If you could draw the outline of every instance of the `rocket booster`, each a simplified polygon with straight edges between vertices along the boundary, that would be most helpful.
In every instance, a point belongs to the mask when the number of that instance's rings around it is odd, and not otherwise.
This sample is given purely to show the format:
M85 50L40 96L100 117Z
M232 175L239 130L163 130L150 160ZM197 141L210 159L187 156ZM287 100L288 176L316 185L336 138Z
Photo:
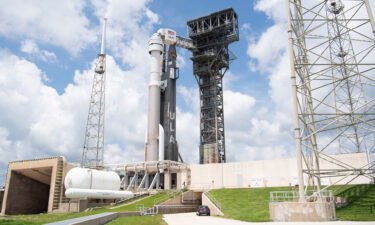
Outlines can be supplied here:
M161 72L161 62L163 50L163 42L160 35L156 33L150 38L149 45L149 53L151 57L150 70L149 94L148 111L148 119L147 136L145 146L145 161L158 161L159 159L159 142L159 135L160 113L160 94Z

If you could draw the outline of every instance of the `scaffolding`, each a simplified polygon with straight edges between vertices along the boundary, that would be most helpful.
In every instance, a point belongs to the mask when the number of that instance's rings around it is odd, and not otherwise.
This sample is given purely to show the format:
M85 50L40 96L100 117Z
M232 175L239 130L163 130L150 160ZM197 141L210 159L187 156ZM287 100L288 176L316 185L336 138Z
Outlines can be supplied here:
M299 197L304 196L304 183L315 187L318 192L340 181L348 183L361 176L366 176L370 182L374 180L374 169L375 141L374 137L375 125L375 97L374 93L375 65L375 24L368 0L315 0L311 1L287 0L287 6L289 27L288 28L291 68L292 94L294 106L294 118L299 187ZM336 159L334 155L342 153L367 153L367 164L361 165L352 165ZM321 188L322 180L331 177L340 177L337 181ZM323 160L329 162L332 166L328 168L320 168L319 162Z

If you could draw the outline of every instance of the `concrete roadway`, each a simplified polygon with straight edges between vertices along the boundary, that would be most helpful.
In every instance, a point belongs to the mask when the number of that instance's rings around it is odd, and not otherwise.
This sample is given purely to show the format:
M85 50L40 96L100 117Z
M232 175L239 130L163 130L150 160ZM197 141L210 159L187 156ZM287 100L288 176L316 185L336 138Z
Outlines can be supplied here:
M170 225L261 225L265 224L270 225L316 225L320 224L327 225L375 225L375 221L371 222L353 222L345 221L323 222L246 222L218 217L212 216L198 216L194 213L181 213L179 214L164 214L163 219Z

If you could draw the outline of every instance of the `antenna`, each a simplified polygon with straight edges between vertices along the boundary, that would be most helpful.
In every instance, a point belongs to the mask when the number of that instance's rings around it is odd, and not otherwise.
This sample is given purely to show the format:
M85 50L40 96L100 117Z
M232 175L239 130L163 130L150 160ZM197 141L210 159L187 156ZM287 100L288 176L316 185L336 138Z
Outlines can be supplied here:
M106 32L107 18L104 18L102 33L101 48L100 54L105 54L105 46L106 36Z

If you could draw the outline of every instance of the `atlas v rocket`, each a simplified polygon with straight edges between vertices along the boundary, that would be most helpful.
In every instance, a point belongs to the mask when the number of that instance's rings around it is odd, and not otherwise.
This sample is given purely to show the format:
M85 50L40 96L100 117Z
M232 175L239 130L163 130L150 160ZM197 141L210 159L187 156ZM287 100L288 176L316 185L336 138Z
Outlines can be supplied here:
M176 120L176 82L178 69L176 65L176 32L169 29L160 29L159 31L151 36L149 43L149 53L151 58L150 65L149 95L148 110L148 123L145 144L145 161L152 161L169 160L178 161L178 151L176 137ZM169 44L168 52L166 52L167 46Z

